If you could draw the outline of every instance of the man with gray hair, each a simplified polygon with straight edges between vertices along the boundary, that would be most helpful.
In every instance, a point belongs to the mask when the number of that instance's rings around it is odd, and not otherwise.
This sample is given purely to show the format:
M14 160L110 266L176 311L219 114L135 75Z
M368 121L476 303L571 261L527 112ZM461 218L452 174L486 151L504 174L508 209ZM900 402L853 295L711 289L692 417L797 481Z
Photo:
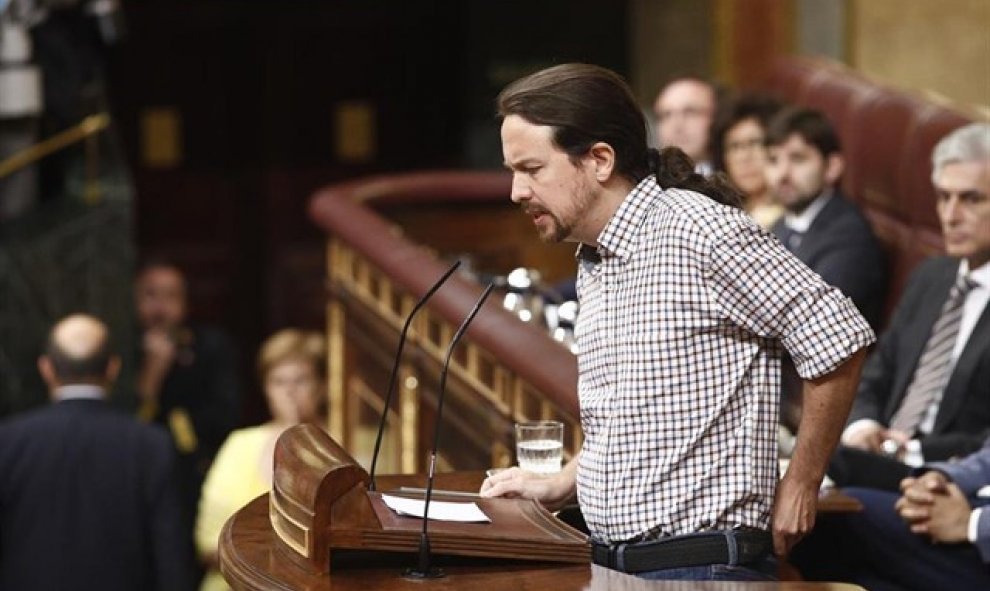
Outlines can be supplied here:
M947 255L924 261L910 279L887 330L864 368L862 378L842 443L856 454L875 454L889 458L892 469L884 482L866 481L857 473L878 474L876 470L858 470L839 455L839 465L830 473L840 485L865 485L894 489L910 467L966 455L978 450L990 434L990 403L986 397L990 380L990 312L987 305L990 294L990 123L975 123L957 130L945 137L933 150L933 182L937 196L936 207L942 229Z
M899 493L875 488L847 488L843 491L862 503L863 511L824 518L814 533L796 549L791 559L808 579L850 581L871 589L990 589L990 437L990 397L990 313L987 303L990 298L990 124L982 123L965 126L944 138L933 151L933 179L947 255L925 262L912 278L888 330L865 367L852 422L844 434L845 443L870 452L888 454L914 465L926 461L898 483Z
M167 434L111 408L104 399L120 368L119 358L111 353L107 327L94 317L79 314L65 318L52 329L45 352L37 364L55 403L0 423L0 589L66 590L189 590L193 588L191 535L182 525L174 479L174 454Z

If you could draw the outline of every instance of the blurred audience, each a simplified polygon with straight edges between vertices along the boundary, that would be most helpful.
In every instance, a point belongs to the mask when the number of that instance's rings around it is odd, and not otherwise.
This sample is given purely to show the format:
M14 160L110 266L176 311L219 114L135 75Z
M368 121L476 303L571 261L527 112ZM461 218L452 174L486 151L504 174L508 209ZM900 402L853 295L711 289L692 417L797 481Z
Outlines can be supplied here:
M192 531L203 481L218 447L240 420L240 391L233 348L227 337L215 327L190 325L187 321L187 302L186 281L181 271L172 263L162 260L151 260L140 269L136 281L136 307L141 331L137 387L141 405L139 413L143 419L164 425L169 431L178 454L181 501L188 530Z
M201 587L202 591L229 589L217 569L217 548L222 527L228 518L254 498L271 489L273 474L273 456L276 440L285 429L301 422L323 422L326 397L325 372L326 349L323 337L320 333L286 329L271 336L262 344L257 361L259 378L262 383L272 419L266 424L234 431L223 444L207 476L203 487L195 533L198 554L209 569Z
M901 494L873 489L847 488L844 492L863 503L862 512L835 515L821 521L813 534L795 549L792 559L806 577L817 580L837 580L854 582L870 590L990 589L990 496L986 490L990 485L990 438L981 449L959 461L926 465L900 483Z
M120 369L120 359L111 352L107 326L93 317L77 314L59 321L51 331L45 353L37 363L54 403L0 423L0 589L21 590L188 590L193 588L193 556L189 530L184 527L174 480L175 455L167 436L160 428L148 426L111 408L105 398Z
M842 195L838 185L844 165L838 137L830 123L822 113L811 109L791 107L781 111L771 121L767 130L768 163L767 179L776 201L786 209L784 216L771 228L783 244L828 283L838 288L854 301L860 311L873 327L877 326L887 287L887 274L885 257L869 223L859 209Z
M766 139L768 154L767 181L776 202L783 206L785 214L770 228L786 248L830 284L838 288L853 301L872 327L877 327L887 285L887 276L885 256L867 220L855 205L845 199L838 187L844 164L837 135L823 114L812 109L789 107L780 111L768 124ZM781 421L789 430L796 431L801 415L802 386L792 360L785 355L782 362L781 385Z
M922 263L909 280L888 327L864 368L859 389L842 442L847 447L888 461L857 462L858 453L841 450L829 474L840 484L857 484L893 488L908 469L901 462L911 467L973 453L990 434L990 314L987 303L990 298L990 123L966 125L945 137L933 150L933 180L937 197L936 207L944 237L947 256L933 258ZM889 470L878 470L878 466L894 464ZM879 473L890 475L878 482Z
M712 127L710 144L714 171L724 172L735 187L740 190L744 198L743 207L762 228L769 229L784 213L783 207L776 202L767 180L768 160L766 146L766 130L770 120L781 108L780 102L762 95L748 94L739 96L720 105Z
M712 172L711 156L709 148L709 133L718 100L718 91L712 83L699 78L685 77L672 80L662 88L654 104L654 112L657 124L656 133L660 147L677 147L686 153L696 165L696 171L707 176Z

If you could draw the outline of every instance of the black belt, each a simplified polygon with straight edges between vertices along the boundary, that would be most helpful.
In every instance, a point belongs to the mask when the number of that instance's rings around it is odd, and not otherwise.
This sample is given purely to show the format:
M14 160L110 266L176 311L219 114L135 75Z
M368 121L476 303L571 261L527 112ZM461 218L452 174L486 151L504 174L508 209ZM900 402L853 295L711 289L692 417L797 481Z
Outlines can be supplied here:
M608 545L592 542L592 561L596 564L627 573L634 573L672 568L702 566L716 564L743 565L763 559L771 552L772 538L769 532L755 529L736 529L696 533L633 544L616 544Z

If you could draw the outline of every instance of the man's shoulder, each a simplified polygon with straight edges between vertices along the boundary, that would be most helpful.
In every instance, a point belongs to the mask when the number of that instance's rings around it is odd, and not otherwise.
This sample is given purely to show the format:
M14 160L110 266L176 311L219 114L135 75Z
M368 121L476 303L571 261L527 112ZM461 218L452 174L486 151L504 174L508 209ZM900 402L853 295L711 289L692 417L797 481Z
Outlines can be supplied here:
M47 403L36 407L22 411L12 415L0 419L0 437L9 436L20 432L33 430L36 425L47 422L53 419L54 415L54 405Z
M859 207L837 190L815 221L829 226L829 231L834 233L849 229L849 235L860 236L872 239L874 235L873 229L864 213ZM844 234L841 239L848 238Z
M742 224L746 225L749 219L742 209L720 203L708 196L691 190L672 188L664 190L664 197L657 202L656 213L661 216L667 215L678 221L687 223L689 228L705 234L712 234L719 233Z
M918 265L912 272L908 281L908 285L925 286L934 284L950 283L954 281L955 275L958 271L960 260L949 256L940 255L929 257L921 261Z
M104 401L88 400L69 400L47 404L0 421L0 445L9 447L14 442L30 445L34 442L59 440L63 442L79 441L84 438L104 440L126 448L135 445L170 450L171 446L170 438L162 427L145 423ZM76 427L82 423L91 424L97 428L80 431Z

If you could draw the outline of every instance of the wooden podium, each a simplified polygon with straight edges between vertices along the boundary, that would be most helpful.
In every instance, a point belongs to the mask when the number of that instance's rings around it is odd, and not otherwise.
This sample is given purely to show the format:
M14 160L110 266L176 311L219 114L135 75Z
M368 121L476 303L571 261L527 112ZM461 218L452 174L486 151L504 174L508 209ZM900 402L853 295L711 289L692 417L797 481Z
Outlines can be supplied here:
M299 425L286 431L276 444L274 482L267 500L270 523L277 554L303 571L318 575L329 573L331 566L331 555L339 550L391 552L414 552L418 548L422 522L419 518L398 515L384 504L380 492L368 492L369 476L352 458L323 431L312 425ZM589 563L590 546L587 536L559 521L536 501L520 499L486 499L470 498L491 519L491 523L460 523L430 520L428 532L434 554L567 563ZM377 482L379 490L396 495L422 498L422 493L402 492L399 487L423 487L424 476L381 476ZM228 579L238 576L236 552L230 520L221 537L221 568ZM482 477L478 475L438 479L444 485L476 491ZM433 500L465 501L464 496L445 494L442 489L434 492ZM260 505L263 497L251 504Z
M303 425L287 430L276 446L274 487L270 494L260 496L236 513L224 526L219 545L220 568L228 583L237 591L274 590L344 591L371 589L403 591L430 587L436 591L458 589L502 589L574 591L626 591L710 589L712 583L652 582L590 564L588 538L564 524L533 502L501 499L474 499L492 520L492 524L459 524L431 521L429 530L436 561L448 572L448 577L426 582L403 579L401 570L414 564L422 520L399 516L381 505L380 495L367 491L368 475L326 433L313 426ZM851 591L859 587L832 583L784 581L777 583L721 583L717 588L723 591ZM480 471L437 474L437 489L476 491L484 477ZM378 489L386 492L401 487L423 487L424 475L388 475L377 478ZM823 499L819 511L850 510L839 497ZM433 498L464 501L463 497L437 494Z

